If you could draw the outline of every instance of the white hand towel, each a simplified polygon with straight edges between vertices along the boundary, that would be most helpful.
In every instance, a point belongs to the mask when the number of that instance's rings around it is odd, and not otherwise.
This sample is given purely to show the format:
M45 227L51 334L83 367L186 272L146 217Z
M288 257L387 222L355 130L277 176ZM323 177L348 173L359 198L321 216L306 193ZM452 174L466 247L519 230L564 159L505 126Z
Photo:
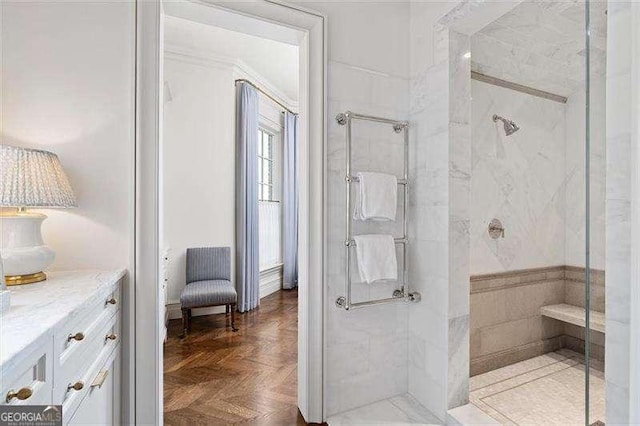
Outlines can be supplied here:
M390 235L383 235L371 234L354 236L354 240L356 244L356 250L358 267L361 280L367 283L382 280L397 280L397 262L394 238Z
M358 220L391 221L395 220L397 203L397 178L392 175L370 172L361 172L357 174L359 182L356 192L356 199L354 215L354 219Z

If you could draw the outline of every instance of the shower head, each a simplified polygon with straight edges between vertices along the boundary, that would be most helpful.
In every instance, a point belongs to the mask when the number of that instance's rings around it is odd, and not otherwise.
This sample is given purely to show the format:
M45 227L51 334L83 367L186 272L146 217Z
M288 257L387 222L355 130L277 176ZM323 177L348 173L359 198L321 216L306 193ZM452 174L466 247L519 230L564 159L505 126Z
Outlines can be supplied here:
M515 122L512 121L504 118L495 114L494 113L493 118L492 118L495 123L499 120L503 122L506 135L509 136L516 132L520 129Z

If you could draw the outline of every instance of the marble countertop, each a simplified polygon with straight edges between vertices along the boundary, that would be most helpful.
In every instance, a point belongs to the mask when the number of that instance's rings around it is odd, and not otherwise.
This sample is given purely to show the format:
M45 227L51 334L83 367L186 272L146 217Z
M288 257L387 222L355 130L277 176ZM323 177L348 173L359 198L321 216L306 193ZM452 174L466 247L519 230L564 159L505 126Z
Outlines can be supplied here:
M6 367L16 355L24 351L28 351L32 345L36 345L41 337L52 331L58 323L81 308L87 302L97 297L104 297L111 293L117 282L126 275L126 269L109 271L99 271L91 270L56 272L47 272L47 281L25 285L8 287L11 294L11 304L9 309L0 315L0 366Z

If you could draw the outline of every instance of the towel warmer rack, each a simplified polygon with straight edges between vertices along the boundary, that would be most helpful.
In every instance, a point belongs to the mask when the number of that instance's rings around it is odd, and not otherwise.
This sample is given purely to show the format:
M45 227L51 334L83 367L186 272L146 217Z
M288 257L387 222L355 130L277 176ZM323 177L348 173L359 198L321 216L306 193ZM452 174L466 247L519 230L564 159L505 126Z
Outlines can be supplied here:
M407 253L408 249L407 222L408 196L409 141L408 130L409 125L407 121L402 121L354 113L347 111L336 115L337 124L346 126L346 173L345 177L346 189L346 236L345 240L346 258L345 296L339 297L336 301L336 306L348 310L359 307L383 304L401 301L409 301L418 302L421 298L420 292L409 292L408 286ZM404 198L403 221L403 237L394 239L395 244L402 244L403 262L402 283L401 287L393 292L392 297L360 302L351 302L351 247L356 246L351 233L351 184L359 181L358 177L351 174L351 162L352 120L362 120L388 124L392 125L394 132L398 133L403 132L404 146L404 174L403 179L398 179L398 185L403 186Z

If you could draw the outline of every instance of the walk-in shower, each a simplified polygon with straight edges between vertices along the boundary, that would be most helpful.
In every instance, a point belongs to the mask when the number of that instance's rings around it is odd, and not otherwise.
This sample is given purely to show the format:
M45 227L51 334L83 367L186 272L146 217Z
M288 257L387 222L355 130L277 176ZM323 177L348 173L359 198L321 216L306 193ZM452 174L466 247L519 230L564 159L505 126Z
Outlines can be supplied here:
M470 402L503 424L590 425L608 420L605 399L605 330L607 283L605 278L606 118L605 110L607 41L607 2L591 1L589 10L585 1L525 0L471 36L471 100L470 247ZM585 15L590 12L590 46L585 46ZM520 130L517 144L502 141Z

